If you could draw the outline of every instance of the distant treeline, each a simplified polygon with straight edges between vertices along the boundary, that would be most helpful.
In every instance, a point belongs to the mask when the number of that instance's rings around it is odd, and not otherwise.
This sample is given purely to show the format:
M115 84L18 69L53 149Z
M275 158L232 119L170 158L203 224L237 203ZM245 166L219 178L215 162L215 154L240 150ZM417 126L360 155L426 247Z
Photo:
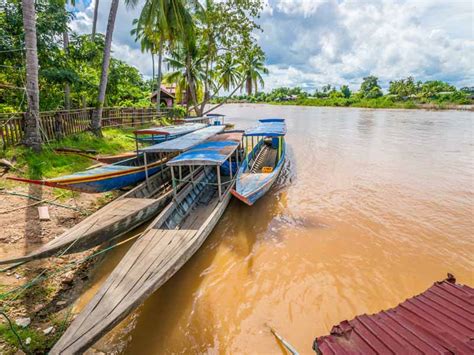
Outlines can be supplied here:
M240 102L286 104L313 106L327 106L387 108L393 107L408 108L415 108L430 105L441 108L453 105L460 105L473 104L474 94L474 87L466 87L459 89L443 81L415 81L413 77L391 81L389 85L388 93L384 94L378 82L378 78L374 76L369 76L364 78L358 91L352 92L346 84L338 88L334 86L326 85L310 93L299 87L292 88L284 87L273 89L270 93L259 92L254 95L246 95L234 96L226 102ZM217 98L216 103L221 102Z

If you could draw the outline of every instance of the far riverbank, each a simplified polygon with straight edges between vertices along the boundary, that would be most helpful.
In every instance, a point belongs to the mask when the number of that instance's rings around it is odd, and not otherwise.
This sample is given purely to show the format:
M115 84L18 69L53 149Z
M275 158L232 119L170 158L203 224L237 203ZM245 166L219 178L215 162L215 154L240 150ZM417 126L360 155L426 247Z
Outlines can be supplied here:
M385 100L367 100L355 102L351 102L350 99L331 100L317 99L309 99L281 101L260 102L253 100L247 100L228 100L225 104L262 104L286 106L328 107L358 108L379 109L404 109L435 110L446 110L469 111L474 111L474 104L465 104L461 105L452 103L416 103L412 101L400 102L388 102Z

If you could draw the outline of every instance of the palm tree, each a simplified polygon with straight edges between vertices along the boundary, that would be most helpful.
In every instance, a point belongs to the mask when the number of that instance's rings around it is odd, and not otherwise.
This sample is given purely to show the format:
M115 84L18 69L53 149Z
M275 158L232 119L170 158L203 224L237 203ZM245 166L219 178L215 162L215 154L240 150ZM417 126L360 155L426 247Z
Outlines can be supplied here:
M41 151L40 121L39 112L39 96L38 73L38 63L37 46L36 27L35 0L22 0L23 23L25 34L26 60L26 90L28 107L25 118L25 134L22 142L36 151Z
M190 53L188 47L182 45L171 51L169 56L165 60L170 68L175 70L168 73L165 78L169 82L173 82L185 92L186 103L189 111L189 105L192 100L194 107L197 103L197 90L201 87L203 82L205 79L205 70L203 67L203 58L192 53Z
M240 69L245 80L246 93L250 96L254 90L256 95L259 83L262 88L264 85L264 81L261 74L268 74L268 70L264 64L264 56L262 52L257 50L252 50L249 54L242 62L240 66Z
M107 26L104 50L100 83L97 106L91 121L91 129L94 134L98 136L102 136L101 127L101 120L107 85L108 77L108 72L110 61L112 40L115 22L119 3L119 0L112 0ZM138 0L125 0L128 7L133 7L137 4Z
M176 40L187 40L194 37L194 27L192 18L188 8L184 0L146 0L146 1L139 18L136 22L137 28L134 30L137 35L137 39L142 39L146 37L148 42L152 43L158 54L157 92L157 108L160 109L162 74L162 60L165 43L172 47Z
M229 51L218 59L214 74L217 78L219 85L217 92L222 88L227 91L239 85L242 75L239 69L239 64Z
M95 0L94 11L93 22L92 33L91 38L93 42L95 39L96 29L97 25L98 13L99 4L99 0Z

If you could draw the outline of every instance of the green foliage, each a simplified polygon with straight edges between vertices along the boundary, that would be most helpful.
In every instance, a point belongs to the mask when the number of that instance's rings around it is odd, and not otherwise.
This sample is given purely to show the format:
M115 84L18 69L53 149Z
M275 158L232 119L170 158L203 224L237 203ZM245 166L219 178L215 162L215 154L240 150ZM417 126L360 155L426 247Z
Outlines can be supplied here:
M298 87L293 88L283 87L274 89L269 93L259 92L258 94L249 96L245 95L235 96L230 102L263 102L283 104L310 106L364 107L369 108L403 108L410 109L422 107L445 108L455 105L473 104L472 94L474 89L466 88L459 90L446 83L429 81L425 83L415 82L411 77L390 82L390 91L388 95L383 95L375 77L367 77L363 84L365 92L352 93L347 85L342 85L338 92L334 86L328 85L323 86L321 90L316 90L313 96L309 96L305 91ZM424 86L432 97L425 97L422 91ZM222 97L213 101L217 103L222 102Z
M351 91L347 85L342 85L340 88L340 92L341 92L344 98L349 98L351 95Z
M420 92L421 82L415 83L414 77L407 77L409 78L392 81L390 81L389 86L389 94L396 95L400 98L405 98L414 95L418 94Z
M453 86L441 81L426 81L421 87L421 96L425 98L432 98L437 96L438 94L443 93L452 93L456 92L456 88Z
M380 87L378 83L378 78L374 76L369 76L364 78L359 91L361 95L365 98L376 98L382 96L383 94Z
M73 13L65 11L64 2L60 1L36 0L38 45L40 100L40 107L41 111L60 109L64 107L64 85L69 82L71 90L71 107L95 106L97 98L104 44L104 35L97 34L93 43L89 35L78 35L70 31L68 27L69 21L74 17ZM24 48L24 36L22 20L21 0L13 0L4 4L0 16L0 82L14 87L24 87L25 75L24 52L16 50ZM115 106L137 106L144 106L144 102L149 96L149 90L139 72L135 68L113 58L109 74L109 83L107 89L107 104ZM22 90L0 87L0 112L24 111L26 107L26 99ZM69 42L68 53L63 49L63 34L66 30L69 34Z

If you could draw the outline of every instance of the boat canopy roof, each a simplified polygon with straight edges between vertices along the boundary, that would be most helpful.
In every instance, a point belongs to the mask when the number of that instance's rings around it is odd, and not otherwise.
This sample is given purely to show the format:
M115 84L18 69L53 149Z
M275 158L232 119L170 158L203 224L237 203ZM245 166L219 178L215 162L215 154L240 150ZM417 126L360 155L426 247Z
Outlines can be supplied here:
M178 166L201 165L215 165L220 166L233 154L241 142L243 132L231 132L229 133L222 133L208 139L204 142L181 154L167 163L168 166Z
M137 135L142 135L146 134L157 135L183 135L203 128L209 125L202 123L185 123L181 125L175 125L142 129L133 132Z
M248 129L244 132L246 136L260 136L275 137L284 136L286 133L286 125L284 119L270 118L272 119L263 119L259 120L259 125L253 128Z
M189 117L185 118L179 119L179 121L187 123L200 122L207 121L208 119L208 117Z
M209 138L217 134L222 132L224 130L224 126L211 126L201 129L195 131L180 137L147 147L141 148L140 151L148 153L157 152L182 152L186 151L199 144L205 141Z

